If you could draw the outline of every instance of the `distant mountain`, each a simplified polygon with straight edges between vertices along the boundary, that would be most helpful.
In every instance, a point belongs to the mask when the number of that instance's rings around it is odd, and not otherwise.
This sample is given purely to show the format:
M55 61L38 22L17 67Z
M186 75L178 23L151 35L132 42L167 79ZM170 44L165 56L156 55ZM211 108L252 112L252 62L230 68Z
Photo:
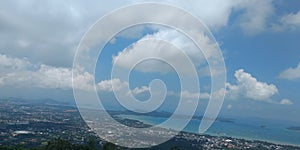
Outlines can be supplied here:
M75 103L68 102L64 102L60 101L47 98L45 99L27 99L14 97L10 97L8 98L0 98L1 101L17 102L20 103L33 104L37 104L54 105L62 105L71 106L75 106Z

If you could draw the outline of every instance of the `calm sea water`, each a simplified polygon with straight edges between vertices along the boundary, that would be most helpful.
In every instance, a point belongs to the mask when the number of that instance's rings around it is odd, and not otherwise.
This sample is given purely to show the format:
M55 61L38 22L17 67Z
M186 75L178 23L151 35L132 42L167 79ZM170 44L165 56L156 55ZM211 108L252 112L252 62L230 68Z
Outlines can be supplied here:
M273 121L263 119L253 118L249 118L245 119L239 118L241 119L234 119L234 122L216 121L205 133L205 134L221 136L227 136L239 138L259 140L263 141L267 141L275 143L294 145L300 146L300 131L294 131L288 130L285 128L296 125L290 125L286 123ZM148 124L155 125L159 124L166 120L166 118L160 117L145 116L137 115L139 116L131 115L119 115L119 117L137 120L141 121ZM198 128L201 120L192 119L184 130L184 131L194 133L198 133Z

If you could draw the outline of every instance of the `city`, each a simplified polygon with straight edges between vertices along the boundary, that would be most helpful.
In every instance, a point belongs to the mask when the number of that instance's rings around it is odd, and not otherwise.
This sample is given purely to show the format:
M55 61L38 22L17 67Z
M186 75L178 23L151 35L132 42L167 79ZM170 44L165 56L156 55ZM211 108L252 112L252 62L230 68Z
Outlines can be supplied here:
M13 98L9 98L7 99L1 99L0 102L1 111L0 116L0 146L4 146L23 145L24 148L29 148L40 147L47 144L51 140L59 138L69 141L75 144L86 144L91 139L95 139L99 148L105 143L105 140L97 137L94 131L101 129L97 124L93 130L89 129L81 117L76 107L52 100L25 100ZM259 141L240 139L235 138L218 136L200 135L185 132L181 132L170 140L157 146L150 148L151 149L170 149L175 147L179 149L257 149L300 149L299 147L275 144ZM125 125L138 128L146 128L150 126L139 121L115 117L117 121L118 121ZM111 134L122 136L117 134L129 134L128 138L133 137L133 133L129 133L132 131L118 131L119 127L111 126ZM162 137L171 134L177 134L174 131L166 129L160 129L159 132L147 133L152 134ZM111 113L114 117L123 112L115 111ZM105 135L109 138L109 134L103 133ZM143 140L135 142L143 142Z

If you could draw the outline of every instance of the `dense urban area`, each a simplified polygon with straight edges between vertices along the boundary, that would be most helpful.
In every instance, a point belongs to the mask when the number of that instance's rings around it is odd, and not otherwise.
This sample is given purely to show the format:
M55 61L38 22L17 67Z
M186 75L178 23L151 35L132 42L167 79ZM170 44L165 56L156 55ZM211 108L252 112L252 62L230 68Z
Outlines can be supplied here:
M0 99L0 149L83 149L127 149L129 148L119 147L96 136L95 132L88 127L81 117L76 107L72 105L67 104L48 99L44 100L26 100L14 98ZM148 149L300 149L299 147L269 143L260 141L249 140L218 136L201 135L184 132L180 132L179 134L170 140L164 143ZM125 125L138 128L151 126L139 121L115 117L115 119ZM109 130L114 130L116 135L118 133L118 127L113 127ZM114 115L121 114L122 112L113 112L110 114ZM127 134L131 131L126 131L118 134ZM165 135L157 135L161 137ZM159 133L164 134L164 132Z

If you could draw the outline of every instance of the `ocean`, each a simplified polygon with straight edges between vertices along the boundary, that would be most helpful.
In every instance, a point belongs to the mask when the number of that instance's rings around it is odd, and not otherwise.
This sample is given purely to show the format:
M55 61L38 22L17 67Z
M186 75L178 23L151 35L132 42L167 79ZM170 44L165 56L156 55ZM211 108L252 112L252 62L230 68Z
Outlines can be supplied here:
M245 139L265 141L274 143L292 145L300 146L300 131L287 130L287 127L294 126L284 122L280 122L257 118L241 118L237 119L229 120L224 119L220 119L214 122L212 126L203 134L206 134L216 136L226 136ZM129 119L138 120L147 124L154 125L161 123L166 120L166 118L160 117L147 116L139 115L117 115L120 117ZM201 121L200 120L192 119L183 131L194 133L198 134L198 128Z

